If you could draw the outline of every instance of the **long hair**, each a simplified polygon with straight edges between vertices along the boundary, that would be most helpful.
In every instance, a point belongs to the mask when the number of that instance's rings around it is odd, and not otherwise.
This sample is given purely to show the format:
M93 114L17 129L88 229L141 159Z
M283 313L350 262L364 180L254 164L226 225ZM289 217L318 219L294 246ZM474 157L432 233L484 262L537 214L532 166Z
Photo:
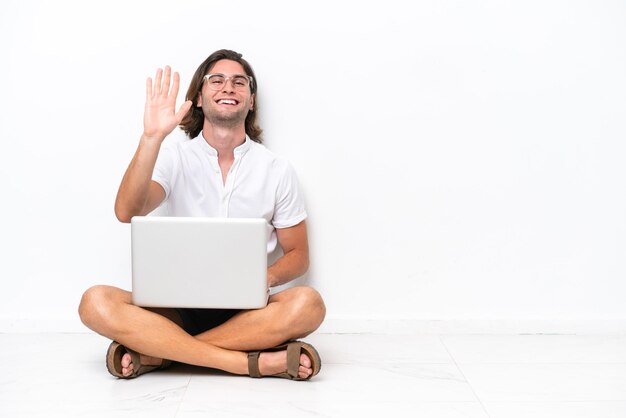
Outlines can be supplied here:
M199 134L202 129L204 120L204 114L201 107L197 106L198 98L202 88L204 77L210 70L213 65L218 61L224 59L235 61L239 63L243 66L245 73L253 79L250 85L251 93L256 95L257 90L257 79L250 64L243 58L241 54L231 50L222 49L211 54L197 69L190 83L186 96L186 100L191 100L193 104L190 110L185 116L181 122L180 126L185 132L189 138L194 138ZM248 112L245 121L245 133L255 142L262 143L262 129L258 126L257 119L258 101L256 96L255 97L253 109Z

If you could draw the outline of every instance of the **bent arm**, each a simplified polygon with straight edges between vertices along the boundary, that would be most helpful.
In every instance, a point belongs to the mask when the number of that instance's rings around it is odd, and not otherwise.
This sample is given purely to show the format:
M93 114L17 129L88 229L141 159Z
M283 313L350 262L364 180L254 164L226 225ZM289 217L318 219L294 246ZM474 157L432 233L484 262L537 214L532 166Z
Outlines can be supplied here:
M137 150L123 178L119 188L115 203L115 212L117 219L128 224L133 216L140 215L145 215L149 213L161 204L165 197L165 192L162 186L151 180L152 175L160 147L160 141L153 141L142 136Z
M306 273L309 267L309 253L306 223L307 222L303 221L296 225L288 228L276 229L279 246L283 249L284 255L268 268L268 286L271 287L284 284Z
M133 216L147 214L159 206L165 197L165 192L162 186L151 179L161 145L166 136L179 124L192 105L192 101L186 101L176 113L175 109L176 99L180 82L178 73L171 74L171 68L166 65L165 70L157 69L154 84L151 78L146 79L146 100L144 112L144 131L136 152L121 182L115 202L115 215L122 222L128 223Z

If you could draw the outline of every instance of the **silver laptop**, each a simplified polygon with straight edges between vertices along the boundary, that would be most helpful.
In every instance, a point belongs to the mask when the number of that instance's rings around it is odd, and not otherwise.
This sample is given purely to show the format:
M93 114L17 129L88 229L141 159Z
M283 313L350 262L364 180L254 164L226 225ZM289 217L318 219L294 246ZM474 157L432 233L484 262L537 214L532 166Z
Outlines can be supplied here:
M131 221L132 263L132 301L135 305L147 307L213 308L257 309L266 306L268 300L267 275L267 232L265 219L135 216Z

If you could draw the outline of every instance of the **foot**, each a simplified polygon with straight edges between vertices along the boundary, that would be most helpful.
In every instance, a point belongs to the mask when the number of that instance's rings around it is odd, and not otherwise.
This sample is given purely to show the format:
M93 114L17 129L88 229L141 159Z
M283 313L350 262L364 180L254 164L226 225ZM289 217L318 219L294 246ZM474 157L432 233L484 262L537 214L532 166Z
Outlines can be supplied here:
M258 363L260 373L264 376L268 376L284 372L287 370L287 350L275 352L263 352L260 354ZM306 354L300 354L300 364L298 373L298 377L305 379L309 377L313 372L311 360Z
M121 361L122 371L123 375L126 377L130 376L133 372L134 368L130 354L126 353L122 357ZM140 354L140 362L142 365L157 366L161 365L163 360L158 358L147 356Z

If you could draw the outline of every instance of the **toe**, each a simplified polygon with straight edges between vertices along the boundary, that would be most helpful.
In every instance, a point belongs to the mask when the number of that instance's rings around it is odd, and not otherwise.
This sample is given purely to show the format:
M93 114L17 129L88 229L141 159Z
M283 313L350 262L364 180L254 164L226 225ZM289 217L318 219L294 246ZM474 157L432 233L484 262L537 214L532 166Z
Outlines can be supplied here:
M305 366L307 368L311 368L311 365L312 363L310 359L307 355L303 354L301 354L300 359L300 364L301 366Z
M122 368L122 372L123 376L127 377L131 375L133 371L132 364L131 367L127 368Z
M130 355L131 354L125 353L122 357L121 362L122 368L128 368L132 363L132 359Z
M303 354L301 354L300 359L300 365L298 373L299 378L307 378L313 373L311 360L307 355Z
M131 375L133 371L133 365L131 356L127 353L125 354L124 354L121 360L122 372L123 376L127 377Z
M309 377L312 373L312 369L304 367L305 366L300 366L299 369L298 376L301 378L305 378Z

